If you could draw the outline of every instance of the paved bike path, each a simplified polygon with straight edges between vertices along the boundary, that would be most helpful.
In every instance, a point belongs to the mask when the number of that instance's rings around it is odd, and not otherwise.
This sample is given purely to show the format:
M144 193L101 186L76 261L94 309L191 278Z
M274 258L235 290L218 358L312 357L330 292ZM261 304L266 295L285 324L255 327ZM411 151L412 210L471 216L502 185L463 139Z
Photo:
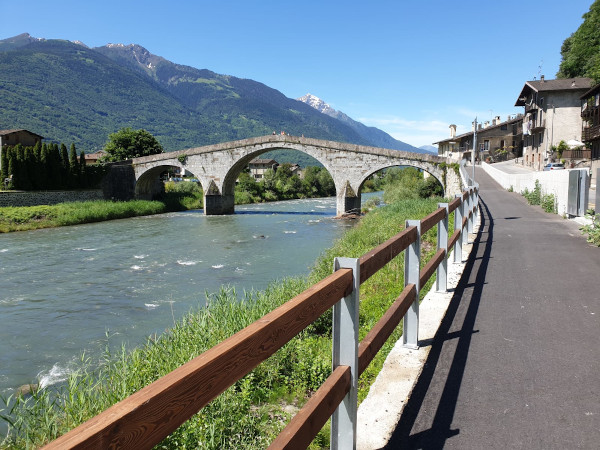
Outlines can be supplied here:
M527 204L523 196L505 191L479 167L475 176L480 186L481 226L462 279L456 288L453 299L433 343L426 365L408 401L398 425L386 448L531 449L600 448L600 249L589 245L574 223Z

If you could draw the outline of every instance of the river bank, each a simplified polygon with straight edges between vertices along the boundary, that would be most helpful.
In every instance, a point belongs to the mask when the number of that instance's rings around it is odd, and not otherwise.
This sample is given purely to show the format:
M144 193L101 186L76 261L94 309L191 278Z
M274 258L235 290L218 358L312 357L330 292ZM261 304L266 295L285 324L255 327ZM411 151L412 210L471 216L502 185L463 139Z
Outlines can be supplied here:
M294 296L313 282L331 273L332 255L358 257L402 229L405 220L423 217L437 207L437 199L405 201L379 209L365 216L357 228L351 230L320 258L309 276L272 283L265 291L245 293L241 302L234 301L238 293L224 289L209 296L209 306L188 314L166 333L148 340L146 344L130 353L124 350L116 354L108 346L99 371L92 370L93 363L84 359L79 370L71 375L67 384L60 389L42 389L30 397L18 401L13 412L17 418L13 425L17 437L7 442L7 446L41 445L102 410L219 342ZM294 409L302 404L330 372L330 318L324 317L296 338L276 355L226 392L163 442L165 448L195 447L201 441L209 448L237 447L263 448L282 427ZM402 283L402 261L394 261L361 287L361 338L394 299L395 288ZM387 346L361 377L360 384L362 399L401 330L397 330ZM430 252L436 237L430 232L424 239L424 252ZM318 447L327 445L328 431L324 430L314 444Z

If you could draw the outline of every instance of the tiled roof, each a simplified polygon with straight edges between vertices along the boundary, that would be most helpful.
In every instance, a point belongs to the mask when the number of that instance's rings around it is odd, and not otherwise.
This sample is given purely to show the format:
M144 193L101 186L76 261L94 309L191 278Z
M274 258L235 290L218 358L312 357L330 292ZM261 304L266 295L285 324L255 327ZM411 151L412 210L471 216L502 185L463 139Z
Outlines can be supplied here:
M589 90L593 85L593 80L589 78L579 77L575 78L571 78L550 80L539 80L527 81L518 97L515 106L525 106L525 101L521 100L526 97L530 91L540 92L560 91L582 89Z
M15 133L17 132L24 131L31 134L43 139L43 136L37 134L24 129L11 129L7 130L0 130L0 135L2 136Z
M519 115L513 119L498 123L495 125L491 125L485 128L477 129L478 134L484 132L486 132L492 129L500 127L504 125L509 125L522 120L522 116ZM465 133L456 136L452 138L449 138L433 143L437 144L445 142L458 141L465 137L471 136L475 133L472 131Z
M255 159L249 162L251 163L248 164L277 164L277 161L273 159Z

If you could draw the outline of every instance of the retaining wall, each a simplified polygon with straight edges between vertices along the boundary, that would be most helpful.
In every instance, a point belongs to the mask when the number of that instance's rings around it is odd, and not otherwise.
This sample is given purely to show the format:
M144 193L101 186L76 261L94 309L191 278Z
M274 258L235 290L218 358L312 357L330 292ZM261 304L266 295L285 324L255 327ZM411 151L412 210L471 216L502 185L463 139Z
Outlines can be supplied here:
M482 168L495 180L504 188L508 190L512 187L514 192L522 193L527 189L531 192L535 187L535 181L539 180L543 194L553 194L557 202L557 213L563 215L567 213L568 194L569 182L569 174L570 170L542 171L520 174L513 174L507 173L493 167L493 165L481 162ZM586 169L571 169L574 170L588 170Z
M27 206L50 205L67 202L72 202L94 200L100 200L104 198L102 190L79 190L77 191L8 191L0 192L0 207L13 206Z

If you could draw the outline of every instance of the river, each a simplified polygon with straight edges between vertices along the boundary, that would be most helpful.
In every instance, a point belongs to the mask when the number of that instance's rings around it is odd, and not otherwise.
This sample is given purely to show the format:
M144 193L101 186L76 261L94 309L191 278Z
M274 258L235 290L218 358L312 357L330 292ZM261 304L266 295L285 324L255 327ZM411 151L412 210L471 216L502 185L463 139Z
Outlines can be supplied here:
M217 292L222 285L235 287L237 291L265 288L271 281L288 276L306 274L319 255L354 222L335 219L335 198L325 198L236 206L236 214L227 216L204 216L201 211L189 211L75 226L0 235L0 395L9 395L20 385L38 382L45 386L64 381L84 353L96 361L106 345L106 333L110 334L110 346L120 346L123 342L130 348L145 342L146 336L162 332L190 310L205 304L206 292ZM362 194L363 201L374 194Z

